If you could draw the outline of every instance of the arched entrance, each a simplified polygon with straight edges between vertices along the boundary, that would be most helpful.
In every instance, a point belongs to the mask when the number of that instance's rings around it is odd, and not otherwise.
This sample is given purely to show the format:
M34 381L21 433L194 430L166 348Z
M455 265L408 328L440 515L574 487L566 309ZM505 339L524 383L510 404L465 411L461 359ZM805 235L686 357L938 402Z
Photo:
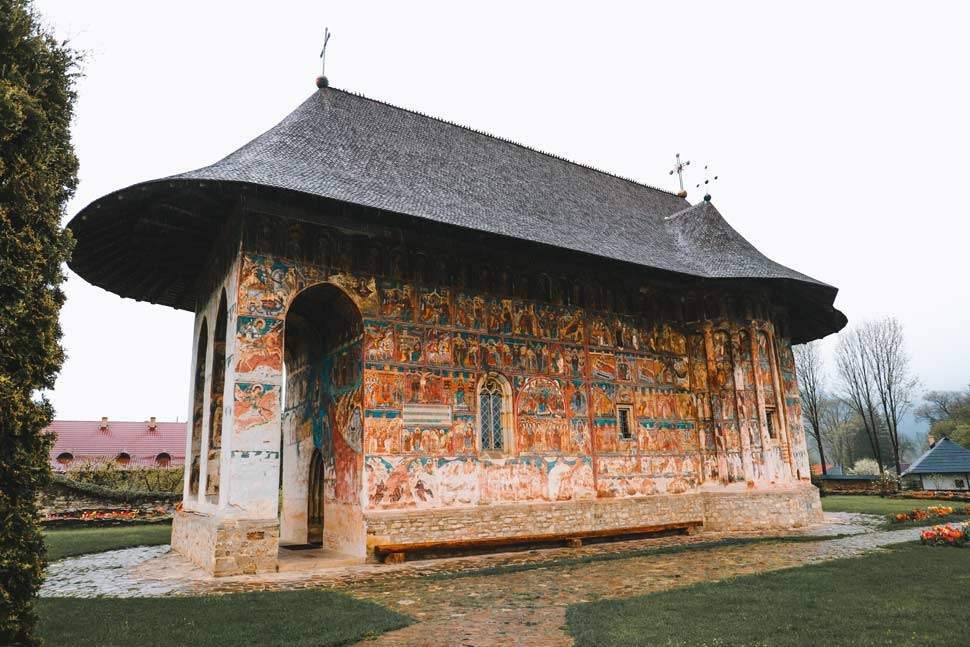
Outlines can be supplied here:
M308 521L307 544L322 545L324 532L324 469L322 455L319 449L314 448L311 456L308 483L308 500L307 517Z
M187 467L189 471L189 494L194 501L198 494L202 465L204 465L200 458L202 442L206 363L207 357L208 331L207 321L203 318L198 336L193 391L193 413L191 439L191 462Z
M363 327L360 313L353 301L340 289L330 284L321 284L305 289L290 304L284 324L284 407L282 419L282 452L280 530L282 544L318 544L339 550L353 538L341 536L354 526L346 522L348 506L359 505L360 463L361 394L363 366L361 348Z

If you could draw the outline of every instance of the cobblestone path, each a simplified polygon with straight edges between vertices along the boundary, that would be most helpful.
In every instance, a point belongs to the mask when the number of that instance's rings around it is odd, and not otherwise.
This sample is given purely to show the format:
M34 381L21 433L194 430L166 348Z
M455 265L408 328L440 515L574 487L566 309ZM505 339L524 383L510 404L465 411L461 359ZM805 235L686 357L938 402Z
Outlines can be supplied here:
M151 597L165 595L180 587L175 582L147 581L133 574L130 568L169 552L169 545L147 547L143 546L57 560L48 566L45 579L40 591L40 597Z

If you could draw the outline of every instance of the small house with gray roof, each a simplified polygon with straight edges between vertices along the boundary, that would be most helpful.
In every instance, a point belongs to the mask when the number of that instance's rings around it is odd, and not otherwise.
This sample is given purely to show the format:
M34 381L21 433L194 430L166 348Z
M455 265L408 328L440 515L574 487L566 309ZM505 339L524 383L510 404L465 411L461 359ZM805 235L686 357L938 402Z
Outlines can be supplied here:
M902 474L903 479L923 490L965 491L970 489L970 451L944 435L937 441L907 469Z

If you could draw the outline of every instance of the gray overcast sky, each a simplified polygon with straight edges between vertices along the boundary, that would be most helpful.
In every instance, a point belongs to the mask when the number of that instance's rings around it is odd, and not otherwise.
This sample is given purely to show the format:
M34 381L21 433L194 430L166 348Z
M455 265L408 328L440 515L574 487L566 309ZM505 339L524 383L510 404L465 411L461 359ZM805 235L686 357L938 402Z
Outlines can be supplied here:
M967 182L970 135L966 72L970 5L935 3L762 3L486 3L184 2L144 3L41 0L35 5L56 33L87 53L74 130L81 182L67 216L103 194L134 183L210 164L275 124L313 91L324 25L332 30L327 69L332 85L464 124L650 184L674 189L669 173L676 151L691 159L690 187L706 162L721 178L712 192L718 208L731 224L771 258L841 288L837 303L852 322L892 313L904 322L916 370L927 388L960 388L970 382L970 308L967 265L970 218L959 188ZM186 419L192 314L120 298L69 275L63 321L68 359L52 395L59 418Z

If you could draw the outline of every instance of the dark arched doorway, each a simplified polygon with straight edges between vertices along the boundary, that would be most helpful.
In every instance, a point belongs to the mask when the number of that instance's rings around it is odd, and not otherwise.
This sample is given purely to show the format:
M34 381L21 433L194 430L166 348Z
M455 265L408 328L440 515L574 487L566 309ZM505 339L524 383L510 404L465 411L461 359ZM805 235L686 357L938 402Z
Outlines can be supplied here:
M219 501L224 392L225 380L227 319L226 290L222 290L213 336L212 369L210 391L210 409L207 458L206 501L217 505Z
M319 449L314 448L311 456L308 480L308 497L307 518L308 522L307 535L307 544L322 545L324 533L324 468L322 455Z
M320 544L340 551L350 539L340 535L355 525L347 523L348 507L359 506L360 462L360 438L362 431L361 391L363 366L361 348L363 327L360 313L353 301L341 289L329 284L321 284L305 289L290 303L284 325L284 409L282 419L282 454L280 528L282 544Z
M194 498L198 495L201 471L203 463L200 458L202 442L205 383L208 336L207 323L204 317L198 335L194 375L192 424L189 472L189 495Z

